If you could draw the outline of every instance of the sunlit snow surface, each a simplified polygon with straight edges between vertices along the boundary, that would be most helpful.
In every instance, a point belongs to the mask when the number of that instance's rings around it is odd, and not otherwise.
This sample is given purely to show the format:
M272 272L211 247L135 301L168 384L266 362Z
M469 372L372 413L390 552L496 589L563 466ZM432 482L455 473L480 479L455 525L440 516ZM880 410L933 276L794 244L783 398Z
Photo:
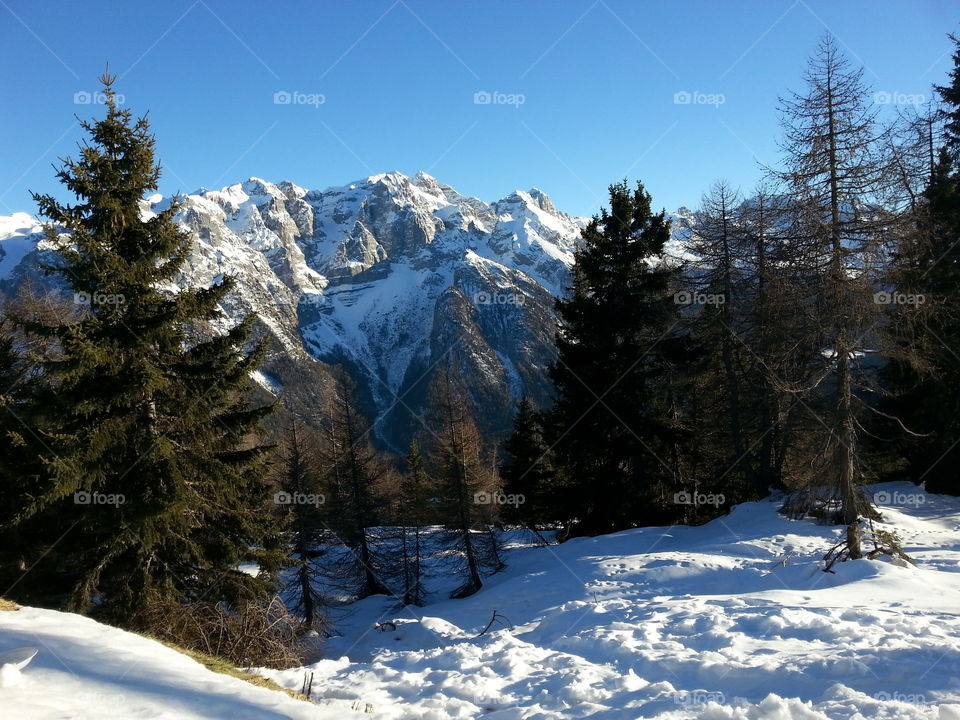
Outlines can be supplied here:
M261 672L298 691L307 672L314 672L314 707L209 671L157 643L72 615L32 609L0 613L0 652L30 644L41 649L16 686L0 689L0 714L4 719L103 718L339 719L357 717L429 720L454 718L634 720L639 717L774 720L960 718L960 499L926 494L909 484L875 486L888 526L897 529L918 567L900 567L887 562L855 561L838 566L836 575L821 573L819 559L838 533L837 528L781 518L774 502L748 503L703 527L646 528L544 548L523 548L507 551L508 569L488 580L482 592L466 600L444 600L407 612L383 597L368 598L337 620L341 636L327 641L325 658L307 668ZM508 620L476 638L495 609ZM374 624L391 619L397 629L380 632Z
M520 549L508 552L508 569L491 579L478 595L405 612L381 597L359 602L354 615L338 623L343 636L327 642L327 658L311 666L322 704L348 708L355 702L373 707L374 717L433 720L452 718L538 719L733 718L775 720L873 718L960 718L960 499L926 494L911 484L876 485L879 500L902 503L882 508L886 522L899 533L918 567L900 567L884 561L856 561L839 566L835 575L822 572L820 558L838 534L837 528L783 519L772 502L740 505L731 514L702 527L646 528L539 549ZM304 669L265 673L290 688L302 686ZM498 627L478 638L494 609L509 619L513 629ZM392 619L397 631L380 632L375 623Z

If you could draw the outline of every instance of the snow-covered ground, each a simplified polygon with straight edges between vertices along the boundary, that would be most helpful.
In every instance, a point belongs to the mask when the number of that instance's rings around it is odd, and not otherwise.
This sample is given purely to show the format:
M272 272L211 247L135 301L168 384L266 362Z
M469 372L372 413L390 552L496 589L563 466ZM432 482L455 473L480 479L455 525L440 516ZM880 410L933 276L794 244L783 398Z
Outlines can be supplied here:
M258 687L237 678L212 672L188 657L153 640L107 626L77 615L26 607L19 610L0 612L0 654L25 646L39 649L37 656L15 678L3 673L0 683L0 719L5 720L205 720L210 718L236 720L338 720L364 716L347 711L324 709L290 697L281 692Z
M17 686L0 689L0 716L14 718L375 718L431 720L490 718L501 720L684 718L763 720L960 719L960 499L926 494L910 484L875 485L888 525L897 530L917 567L863 560L838 565L836 574L822 573L819 559L838 533L837 528L781 518L773 502L748 503L703 527L646 528L549 547L514 549L507 554L508 567L471 598L403 611L385 598L367 598L337 623L342 635L327 642L326 658L306 668L261 672L290 689L300 690L306 673L312 672L315 707L208 671L156 643L70 615L29 609L0 613L0 652L27 644L41 649ZM479 637L495 610L505 618Z
M344 635L327 642L327 658L310 667L321 703L347 708L357 701L381 719L495 718L499 720L682 718L792 720L867 718L960 718L960 499L924 494L912 484L889 484L873 488L884 507L885 518L898 532L918 567L899 567L886 562L857 561L840 565L834 575L822 572L819 560L838 534L837 528L784 519L773 502L748 503L703 527L646 528L544 548L515 550L508 554L509 569L489 579L483 591L468 599L435 603L414 612L400 610L382 597L358 602L354 616L337 623ZM304 669L264 673L291 689L302 686ZM499 626L477 638L495 610L507 618L513 628ZM397 631L380 632L373 625L390 620Z

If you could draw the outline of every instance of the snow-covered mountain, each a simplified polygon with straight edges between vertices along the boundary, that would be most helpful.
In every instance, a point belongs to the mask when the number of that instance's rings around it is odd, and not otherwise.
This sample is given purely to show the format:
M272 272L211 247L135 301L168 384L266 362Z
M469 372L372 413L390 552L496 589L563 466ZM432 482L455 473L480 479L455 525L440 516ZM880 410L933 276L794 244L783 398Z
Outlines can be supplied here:
M305 189L289 182L275 184L256 178L218 190L202 189L185 197L177 219L194 237L194 247L178 286L208 285L224 273L236 276L238 289L224 308L226 325L255 310L273 340L273 351L258 379L273 394L294 384L309 409L309 384L323 381L327 363L344 363L356 379L369 413L379 418L377 432L386 443L400 450L419 425L417 419L432 371L449 358L459 366L480 409L487 432L506 430L515 400L525 391L538 401L546 398L545 370L553 356L554 296L564 291L576 243L587 220L560 213L541 190L517 191L492 204L465 196L422 172L411 178L394 171L323 191ZM0 218L0 284L10 290L26 277L36 278L45 246L38 222L25 213ZM144 203L144 213L159 212L171 199L156 195Z
M195 241L178 286L207 286L226 273L237 278L237 290L224 306L224 327L255 311L273 347L257 380L273 396L284 390L286 405L309 415L316 402L316 386L324 382L331 364L344 364L356 381L365 411L377 420L376 435L386 445L402 452L420 425L426 392L436 367L453 360L478 406L480 427L494 439L508 432L515 403L524 392L537 404L548 402L547 367L554 357L555 297L565 292L575 249L588 220L560 212L542 190L516 191L493 203L465 196L423 172L410 177L394 171L323 191L254 178L219 190L201 189L184 197L177 219ZM51 283L37 268L49 250L37 219L23 212L0 217L0 290L11 292L24 280ZM696 214L683 207L671 215L674 235L667 253L683 259ZM156 195L143 202L146 217L169 206L170 198Z

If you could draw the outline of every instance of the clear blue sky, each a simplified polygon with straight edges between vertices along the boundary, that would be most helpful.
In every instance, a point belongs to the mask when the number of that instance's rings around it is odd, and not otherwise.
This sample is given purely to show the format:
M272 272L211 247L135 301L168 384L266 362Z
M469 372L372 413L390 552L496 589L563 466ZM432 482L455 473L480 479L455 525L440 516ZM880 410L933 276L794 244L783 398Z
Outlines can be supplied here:
M574 0L264 2L241 0L88 1L0 0L0 46L3 50L0 122L0 214L36 210L27 191L55 191L51 162L74 151L81 134L72 117L98 115L103 107L74 103L75 92L92 92L106 61L121 78L116 86L131 109L149 112L165 171L163 193L218 187L256 176L320 189L384 171L427 171L464 193L494 201L516 188L541 187L562 210L575 214L595 213L610 182L625 177L643 180L658 206L695 205L710 182L721 176L748 190L760 176L757 163L776 159L777 97L800 86L801 71L819 36L830 28L877 92L929 95L931 83L942 83L951 61L947 32L959 30L960 4L935 0L672 0L668 1ZM475 104L474 94L499 91L501 103ZM675 92L701 93L688 104L674 102ZM275 104L275 92L297 93L290 104ZM723 105L706 104L714 94L723 94Z

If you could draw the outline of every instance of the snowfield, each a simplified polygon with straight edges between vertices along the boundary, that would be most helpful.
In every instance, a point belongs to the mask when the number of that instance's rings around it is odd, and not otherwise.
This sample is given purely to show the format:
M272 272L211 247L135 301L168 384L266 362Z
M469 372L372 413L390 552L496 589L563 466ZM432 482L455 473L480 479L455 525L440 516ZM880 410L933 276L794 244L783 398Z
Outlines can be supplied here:
M0 652L29 644L41 649L17 685L0 689L0 715L6 720L49 718L328 718L552 720L565 717L614 720L703 718L707 720L858 720L867 718L960 720L960 498L927 494L910 484L874 485L887 527L897 530L917 567L865 560L837 565L835 574L822 573L820 559L840 530L779 516L774 501L744 504L706 526L639 529L542 548L520 548L507 552L508 567L471 598L404 610L384 597L367 598L336 622L342 635L326 642L326 658L303 669L258 671L295 691L312 672L315 706L205 670L189 659L154 642L71 615L27 608L0 614ZM479 638L494 611L504 616Z

